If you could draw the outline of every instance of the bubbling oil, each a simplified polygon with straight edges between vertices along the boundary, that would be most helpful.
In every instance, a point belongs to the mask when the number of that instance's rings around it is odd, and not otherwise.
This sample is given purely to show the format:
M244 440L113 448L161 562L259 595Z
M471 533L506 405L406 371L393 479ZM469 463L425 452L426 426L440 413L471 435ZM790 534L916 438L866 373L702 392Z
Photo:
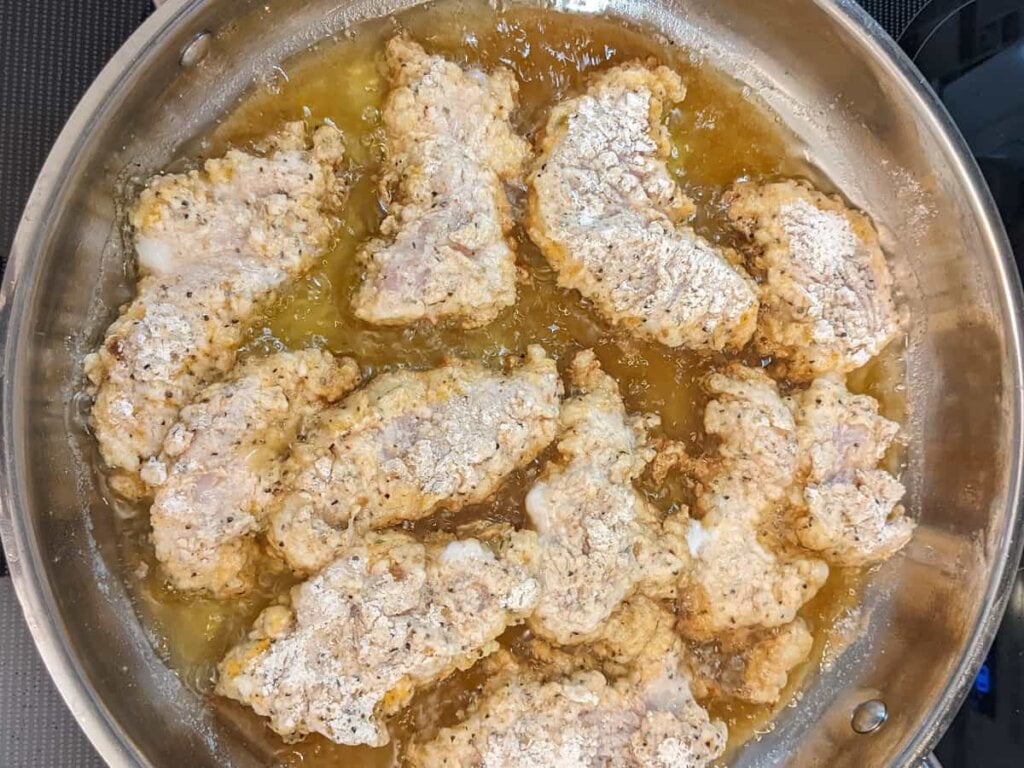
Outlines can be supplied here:
M428 49L466 65L509 67L521 84L515 128L532 139L553 103L580 90L591 71L639 59L653 59L678 71L687 85L686 101L667 110L665 119L672 138L671 172L699 207L692 225L708 239L729 246L733 237L715 200L736 180L802 176L828 186L802 158L798 144L766 109L745 97L738 85L680 48L617 19L514 6L498 10L483 3L445 0L360 26L347 35L324 41L274 69L277 74L257 84L202 142L200 155L217 156L230 146L251 146L290 120L304 119L312 126L330 120L344 133L351 192L338 216L337 240L315 269L278 300L249 331L242 356L315 346L357 359L367 376L401 367L428 368L454 356L496 363L536 342L564 363L579 349L595 348L603 368L617 379L629 410L660 415L659 435L698 447L703 439L701 421L706 398L698 381L726 358L702 356L627 337L608 325L576 294L558 288L552 270L520 228L513 233L518 262L529 279L519 287L519 301L487 327L471 330L425 324L396 329L370 327L355 318L349 306L360 273L355 257L360 245L377 231L383 213L377 194L383 143L381 112L387 88L383 46L394 33L404 30ZM391 724L396 743L384 749L339 747L318 736L287 746L249 710L211 695L216 663L244 635L258 612L294 584L294 579L269 560L255 591L240 600L222 601L176 595L163 585L148 540L148 520L143 513L123 521L123 554L139 611L161 653L187 684L201 692L269 764L312 766L391 766L400 762L401 746L413 732L422 735L455 721L483 682L479 670L464 671L421 695ZM836 568L822 592L801 611L817 638L812 659L793 675L783 702L792 697L820 657L838 618L854 609L862 573ZM464 521L486 519L523 523L523 499L545 456L513 476L489 502L454 513L443 513L408 527L415 532L452 528ZM879 397L889 418L902 418L902 355L895 349L851 378L851 387ZM731 749L770 725L775 708L734 704L713 706L712 713L729 723ZM663 511L687 503L684 483L656 487L641 482L641 490ZM521 211L522 190L512 190L515 206ZM755 365L761 362L748 354L740 359ZM523 630L510 630L507 645Z

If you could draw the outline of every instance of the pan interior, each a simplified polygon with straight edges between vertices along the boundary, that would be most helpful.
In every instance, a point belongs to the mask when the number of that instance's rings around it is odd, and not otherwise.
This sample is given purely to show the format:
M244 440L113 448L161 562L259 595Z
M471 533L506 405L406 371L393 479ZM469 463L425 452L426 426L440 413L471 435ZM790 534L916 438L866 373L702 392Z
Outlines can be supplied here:
M932 705L946 695L987 607L1012 539L1017 437L1016 362L1012 308L1016 289L1002 270L999 246L954 144L872 39L834 8L796 0L696 0L684 3L563 3L596 14L579 25L629 25L644 32L621 32L621 55L668 54L689 77L691 93L680 120L694 120L702 86L737 105L732 126L738 138L679 157L683 183L712 190L744 174L805 175L836 186L880 225L910 314L905 374L869 377L861 384L905 413L906 469L910 508L923 524L905 557L872 573L848 643L833 643L828 661L806 671L803 694L734 759L737 765L808 764L823 760L850 765L899 763L916 750L915 733L936 723ZM16 437L23 508L53 604L52 618L98 708L129 754L143 764L257 765L295 750L269 741L262 727L237 714L211 716L207 659L179 666L185 679L169 670L164 660L183 653L154 615L163 596L127 588L143 554L140 517L109 503L82 420L80 357L98 343L117 306L129 296L121 203L151 173L253 138L279 117L258 104L268 88L286 104L289 71L303 84L302 63L372 43L359 24L411 3L280 2L180 3L147 29L154 42L123 71L104 73L107 97L56 177L43 226L19 238L19 248L33 259L19 287L24 298L10 401L20 403L17 418L4 420ZM319 310L313 285L305 284L250 344L293 343L304 321L292 323L298 303ZM891 720L871 738L856 736L848 726L851 706L875 695L887 700ZM461 9L448 24L428 25L423 37L469 57L486 55L457 46L458 27L474 23ZM210 55L195 69L180 69L177 52L201 29L215 33ZM701 405L691 382L701 366L687 363L676 401L687 414ZM237 633L244 621L209 618L212 632ZM339 332L322 334L334 352L350 342ZM412 28L421 19L444 9L427 9L402 18ZM604 360L621 359L621 348L608 338ZM345 279L325 268L334 292L345 290ZM364 27L381 35L394 28L389 20ZM506 12L541 19L515 2ZM645 392L630 392L630 406L643 407ZM420 339L425 363L437 340ZM488 340L469 341L484 355Z

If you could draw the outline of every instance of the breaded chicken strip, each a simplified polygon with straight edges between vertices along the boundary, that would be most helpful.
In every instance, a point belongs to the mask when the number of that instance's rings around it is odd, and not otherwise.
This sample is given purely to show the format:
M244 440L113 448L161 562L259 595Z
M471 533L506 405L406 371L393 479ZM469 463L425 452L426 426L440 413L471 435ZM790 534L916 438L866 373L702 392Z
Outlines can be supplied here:
M740 629L776 627L793 621L799 608L814 596L828 578L828 568L825 563L800 552L781 550L761 532L760 518L734 515L722 510L693 523L689 539L695 564L680 592L680 630L691 639L703 641Z
M251 586L257 545L255 537L265 527L265 513L280 480L283 458L302 423L327 405L336 401L359 382L359 368L349 359L337 361L326 352L311 351L279 353L241 365L224 380L202 389L193 403L185 406L165 439L162 454L146 463L141 476L157 490L150 512L156 556L174 588L184 591L205 591L218 598L241 593Z
M674 629L676 617L663 603L638 596L622 604L604 626L600 638L587 647L599 667L617 675L639 671L675 653L688 667L696 697L732 698L758 703L773 703L778 701L788 681L789 672L808 658L814 640L802 619L772 630L743 630L723 635L703 644L682 644Z
M387 135L384 191L391 204L379 238L371 242L360 255L367 274L353 301L356 316L377 325L399 325L421 320L438 321L450 317L468 328L488 324L516 300L515 255L506 237L513 224L503 184L519 181L530 152L528 144L513 132L509 118L515 108L518 85L511 72L501 67L488 74L476 69L467 71L439 56L428 56L420 46L405 37L394 37L386 47L392 87L382 114Z
M650 68L634 63L598 74L585 93L553 108L539 146L540 153L530 180L528 232L557 271L559 285L579 291L606 318L640 336L654 339L672 347L719 350L742 347L753 333L758 306L753 282L708 242L678 222L690 206L668 171L669 142L661 120L664 103L681 101L686 93L680 77L667 67Z
M738 516L748 514L752 507L761 510L782 499L793 482L798 449L792 413L780 396L777 385L762 371L735 364L722 373L711 373L706 382L707 389L714 397L705 407L704 424L706 433L718 439L716 456L702 460L697 469L704 486L697 499L697 510L703 515L724 508L733 508Z
M684 652L680 638L674 628L676 618L663 601L654 600L639 593L620 604L603 625L599 634L583 648L583 653L573 650L572 659L582 659L586 665L593 666L615 677L621 677L628 674L640 674L672 656L677 659L683 659Z
M860 367L876 355L899 333L899 319L893 297L893 281L874 226L865 215L801 182L789 181L763 185L740 183L726 196L729 216L739 229L751 237L758 250L755 264L767 274L761 289L761 305L756 341L760 353L784 360L789 378L806 381L829 371L845 373Z
M903 485L886 471L877 467L899 430L898 424L880 416L878 402L866 395L852 395L839 376L817 378L807 390L790 399L797 425L801 459L800 473L805 479L803 498L806 510L796 523L796 536L800 543L838 565L854 566L872 564L886 559L906 545L912 535L915 525L899 503L904 493Z
M208 160L201 171L159 176L150 181L131 214L140 277L135 298L109 328L103 345L84 362L96 396L90 420L106 465L125 472L121 488L127 491L144 461L157 454L180 409L192 400L199 390L231 368L247 322L280 288L315 264L329 244L332 229L330 215L346 188L339 175L343 152L340 133L329 125L318 128L308 146L303 123L291 123L269 141L264 157L233 149L222 158Z
M712 374L707 385L714 398L705 411L705 431L719 439L718 457L705 464L696 506L703 516L699 522L693 521L686 537L694 562L680 589L680 629L688 638L703 641L735 630L776 627L793 621L799 608L817 592L829 575L826 564L781 546L765 527L775 504L784 500L793 482L797 464L797 437L792 415L781 398L774 382L761 371L734 364L726 374Z
M560 458L550 464L526 497L526 509L531 525L540 535L540 563L541 601L529 624L538 635L561 644L580 643L592 638L617 605L648 580L650 589L663 592L666 585L676 583L682 564L662 541L657 512L631 485L655 453L647 444L647 429L654 419L627 415L616 381L602 371L592 350L579 353L571 365L570 378L580 394L564 404L560 421L563 432L558 446Z
M532 461L556 436L562 385L554 362L541 348L533 345L520 365L504 375L476 363L457 361L427 372L397 371L379 376L336 407L325 411L296 445L288 465L284 492L272 515L270 539L296 571L313 572L329 562L344 540L344 531L353 520L363 528L381 528L427 516L440 507L455 508L487 499L510 473Z
M687 654L694 677L694 690L716 698L733 698L760 704L770 704L778 702L792 670L807 659L813 646L813 638L804 621L799 618L790 623L770 630L749 630L725 635L707 643L690 647Z
M532 533L515 533L498 544L485 544L475 539L421 543L406 534L393 531L354 537L323 572L292 590L290 605L267 608L255 624L248 641L231 651L219 667L218 693L243 702L268 719L271 728L288 739L316 732L339 744L383 746L390 741L383 719L404 707L416 690L433 684L498 649L495 639L510 625L520 622L535 606L539 588L526 566L535 553Z
M687 679L670 657L661 662L658 675L638 675L611 683L598 671L582 671L547 681L532 672L514 667L492 678L462 724L442 730L432 741L411 745L406 758L416 768L530 768L570 766L574 768L701 768L723 753L727 731L724 724L710 719L707 712L692 698Z

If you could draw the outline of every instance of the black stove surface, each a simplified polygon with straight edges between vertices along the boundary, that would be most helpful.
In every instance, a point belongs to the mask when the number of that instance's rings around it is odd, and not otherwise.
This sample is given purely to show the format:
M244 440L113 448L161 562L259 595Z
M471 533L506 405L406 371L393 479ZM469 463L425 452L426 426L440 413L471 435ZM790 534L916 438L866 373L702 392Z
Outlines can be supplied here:
M1020 263L1024 265L1024 0L859 0L915 61L957 121L990 184ZM152 9L148 0L0 0L0 257L4 262L26 197L49 148L74 105L105 62ZM13 598L0 551L0 767L101 766L60 703L34 653ZM945 768L1019 768L1024 765L1024 576L1019 574L1005 619L970 696L936 751Z

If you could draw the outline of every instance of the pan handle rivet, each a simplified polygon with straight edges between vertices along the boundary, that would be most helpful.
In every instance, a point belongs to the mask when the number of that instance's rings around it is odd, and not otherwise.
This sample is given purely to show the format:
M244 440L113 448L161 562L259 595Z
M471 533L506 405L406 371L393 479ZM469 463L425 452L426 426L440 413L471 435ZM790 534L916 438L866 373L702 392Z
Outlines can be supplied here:
M854 709L851 721L851 727L856 733L867 734L875 731L886 721L888 714L887 708L884 702L878 699L872 699L861 703Z
M212 38L211 32L204 31L197 34L182 50L180 58L180 63L182 67L189 68L193 67L201 61L207 54L211 48Z

